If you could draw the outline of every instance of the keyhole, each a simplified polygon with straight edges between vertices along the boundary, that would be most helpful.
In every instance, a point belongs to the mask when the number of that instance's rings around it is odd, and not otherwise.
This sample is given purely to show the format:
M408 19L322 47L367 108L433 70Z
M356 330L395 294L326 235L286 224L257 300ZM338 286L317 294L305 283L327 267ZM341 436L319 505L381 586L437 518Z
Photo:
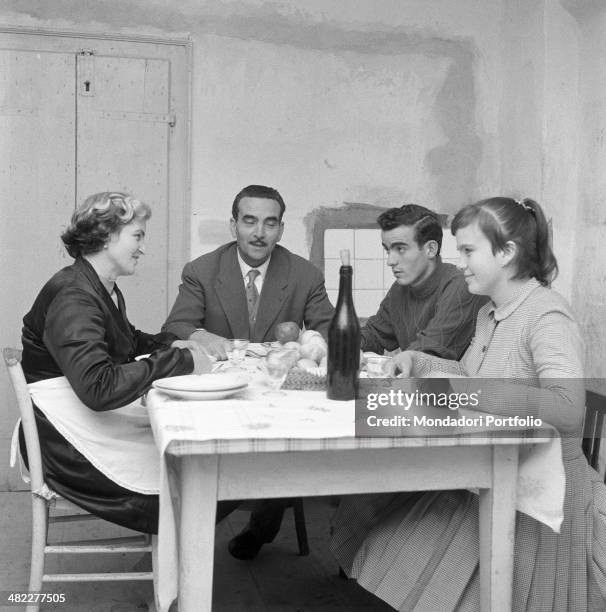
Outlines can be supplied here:
M90 88L91 82L88 80L84 82L85 90L86 92L90 92Z

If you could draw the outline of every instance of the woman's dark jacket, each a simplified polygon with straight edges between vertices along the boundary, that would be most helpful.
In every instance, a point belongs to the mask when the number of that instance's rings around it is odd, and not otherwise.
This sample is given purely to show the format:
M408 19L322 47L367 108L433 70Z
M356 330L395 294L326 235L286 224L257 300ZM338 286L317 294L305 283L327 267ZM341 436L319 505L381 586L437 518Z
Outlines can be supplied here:
M73 264L59 271L44 286L24 320L22 335L24 373L28 383L56 377L65 376L82 402L92 410L103 411L122 407L142 395L157 378L192 373L193 359L189 350L169 348L177 336L167 333L152 335L137 331L127 320L123 296L116 286L118 308L90 264L84 258L77 258ZM142 495L119 487L97 470L70 444L57 431L37 408L36 414L46 482L54 490L87 510L114 522L142 531L155 532L157 525L157 496ZM133 361L136 355L151 353L148 359ZM26 449L21 438L22 454Z

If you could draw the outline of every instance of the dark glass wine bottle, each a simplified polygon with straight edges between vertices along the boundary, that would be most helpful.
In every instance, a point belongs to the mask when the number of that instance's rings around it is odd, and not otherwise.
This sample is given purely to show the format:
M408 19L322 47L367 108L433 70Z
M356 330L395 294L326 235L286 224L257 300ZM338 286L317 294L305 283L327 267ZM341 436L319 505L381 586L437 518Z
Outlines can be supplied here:
M353 303L352 290L352 281L353 271L348 250L341 250L341 259L339 293L334 315L330 324L328 332L327 389L327 398L337 400L350 400L358 397L358 383L360 356L360 327Z

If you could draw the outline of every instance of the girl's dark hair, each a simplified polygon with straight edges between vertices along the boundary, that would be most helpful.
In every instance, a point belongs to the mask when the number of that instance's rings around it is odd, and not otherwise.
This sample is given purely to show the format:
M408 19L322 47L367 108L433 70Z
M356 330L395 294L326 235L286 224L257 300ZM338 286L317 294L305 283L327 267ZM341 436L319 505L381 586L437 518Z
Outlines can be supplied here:
M549 226L541 206L534 200L527 198L519 201L505 197L493 197L465 206L455 215L451 227L453 236L458 230L475 222L491 244L493 254L505 249L507 242L511 241L517 245L516 254L510 265L515 269L514 279L533 277L545 286L550 284L557 275L558 269L556 259L551 248Z
M128 194L120 192L101 192L88 197L77 207L73 214L69 225L61 238L70 256L74 258L100 251L108 240L110 235L129 223L136 217L148 220L151 216L151 211L148 205L135 199Z

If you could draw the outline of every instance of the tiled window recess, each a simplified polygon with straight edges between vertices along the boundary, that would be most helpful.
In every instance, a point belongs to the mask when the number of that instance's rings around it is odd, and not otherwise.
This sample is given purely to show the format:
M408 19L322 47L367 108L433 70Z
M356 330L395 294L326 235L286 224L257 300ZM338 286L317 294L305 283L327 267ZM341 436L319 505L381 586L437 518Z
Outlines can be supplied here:
M324 233L324 255L326 286L331 303L336 304L339 284L340 252L343 248L350 250L354 272L353 285L353 296L356 312L359 317L367 317L375 314L383 297L394 282L391 268L386 265L386 257L382 246L380 229L326 229ZM441 252L443 261L458 264L458 255L456 249L456 240L446 228L444 232Z

